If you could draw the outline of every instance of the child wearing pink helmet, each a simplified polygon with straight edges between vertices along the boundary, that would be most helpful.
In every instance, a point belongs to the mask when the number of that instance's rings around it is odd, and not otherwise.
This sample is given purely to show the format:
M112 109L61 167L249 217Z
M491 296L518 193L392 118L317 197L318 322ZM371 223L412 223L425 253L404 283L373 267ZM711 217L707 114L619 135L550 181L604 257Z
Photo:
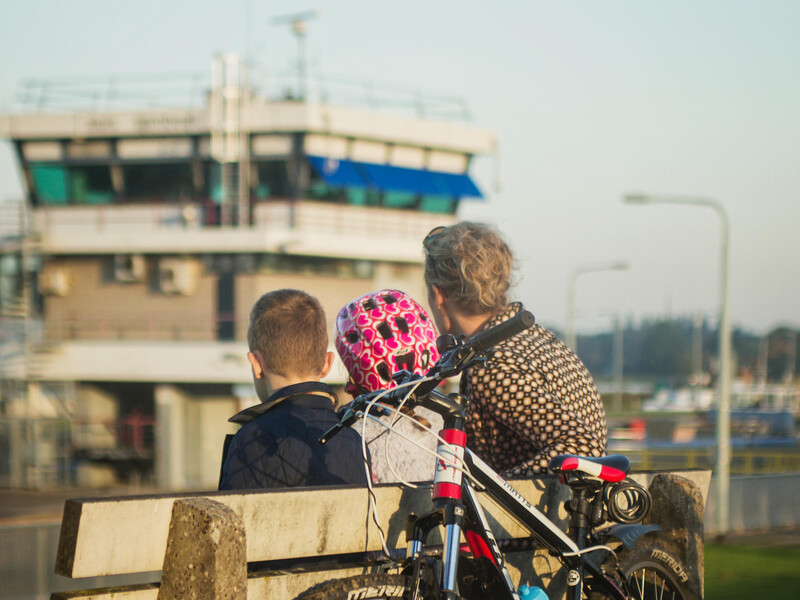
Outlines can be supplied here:
M422 376L440 358L436 346L437 332L433 321L424 308L406 293L393 289L385 289L361 296L344 306L337 315L335 327L335 344L337 351L349 374L346 391L354 396L364 393L394 387L393 375L402 369ZM433 473L431 455L403 438L410 438L435 452L437 438L422 429L432 423L432 432L437 432L441 425L441 417L423 408L416 408L418 425L406 419L399 419L392 426L399 434L388 441L392 458L389 462L385 442L386 428L369 420L365 424L366 442L371 445L373 480L377 483L386 482L431 480ZM380 438L381 444L373 443Z

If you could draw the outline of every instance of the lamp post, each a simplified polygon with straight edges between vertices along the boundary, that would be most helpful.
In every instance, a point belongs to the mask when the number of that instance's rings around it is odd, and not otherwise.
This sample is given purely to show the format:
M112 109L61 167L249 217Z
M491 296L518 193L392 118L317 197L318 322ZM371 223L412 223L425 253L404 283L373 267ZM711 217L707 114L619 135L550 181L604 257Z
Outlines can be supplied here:
M626 261L614 261L612 262L596 263L581 265L572 272L569 280L567 298L567 344L573 351L577 351L574 323L575 303L575 281L580 274L591 272L617 270L626 270L630 267Z
M720 365L718 387L718 399L716 433L717 441L716 476L717 504L717 537L724 537L728 531L729 511L730 447L730 429L731 337L728 304L728 274L729 224L727 214L722 204L715 200L707 198L638 194L624 196L624 202L632 204L666 204L700 206L711 208L719 215L721 226L720 274L719 357Z

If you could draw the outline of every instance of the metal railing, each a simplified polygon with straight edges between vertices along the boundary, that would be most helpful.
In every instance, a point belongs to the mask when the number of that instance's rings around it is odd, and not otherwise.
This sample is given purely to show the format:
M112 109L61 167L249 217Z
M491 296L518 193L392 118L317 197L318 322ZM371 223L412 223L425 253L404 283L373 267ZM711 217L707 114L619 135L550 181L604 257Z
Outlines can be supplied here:
M618 451L630 458L633 470L673 470L696 469L713 469L715 462L715 446L704 448L619 449ZM732 450L730 473L737 475L749 475L769 473L800 473L800 447L791 447L780 449L763 449L753 448Z
M0 203L0 252L6 246L17 241L21 240L27 228L27 215L26 206L24 202L20 200L2 200Z
M432 227L455 221L454 215L400 210L376 207L353 206L306 200L294 201L276 199L257 202L253 205L253 229L287 229L292 227L297 231L346 233L350 235L368 234L381 236L387 234L397 237L411 237L419 242ZM210 202L189 202L173 204L154 203L90 206L45 206L34 209L33 219L37 233L48 234L112 233L167 230L171 232L206 227L218 228L210 213L213 206Z
M68 340L147 341L188 341L197 342L218 340L217 332L218 324L231 322L228 320L209 319L200 322L196 319L165 319L154 316L138 319L111 318L107 316L99 315L93 318L67 319L46 322L44 329L44 338L47 342L56 343Z
M20 82L15 98L17 106L25 112L64 111L107 111L152 108L201 108L205 105L208 90L212 87L210 68L208 71L129 75L125 76L73 77L57 79L26 79ZM335 104L410 115L422 118L436 118L446 120L469 121L472 117L467 101L459 96L439 94L390 83L354 79L343 75L312 73L308 81L307 100L316 103ZM267 70L260 64L250 68L252 85L241 93L249 93L274 101L299 101L295 88L296 75L294 71Z
M270 229L291 227L291 211L294 211L294 229L300 232L314 234L336 234L354 237L384 238L386 236L397 239L411 240L419 244L421 256L421 242L425 235L434 227L440 225L448 225L455 222L455 217L451 215L370 207L348 206L328 202L300 201L293 203L276 200L256 204L253 213L255 227Z
M12 418L0 418L0 487L24 487L36 489L68 485L72 483L73 475L71 471L71 426L69 420L58 418Z

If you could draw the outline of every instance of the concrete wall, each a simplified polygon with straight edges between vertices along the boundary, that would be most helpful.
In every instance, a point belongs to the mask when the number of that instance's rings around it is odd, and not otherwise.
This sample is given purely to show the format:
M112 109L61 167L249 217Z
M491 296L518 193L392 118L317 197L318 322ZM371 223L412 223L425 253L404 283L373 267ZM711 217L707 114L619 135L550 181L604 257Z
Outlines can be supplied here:
M800 527L800 473L734 476L730 480L730 532L763 531L779 528ZM716 486L712 477L705 513L705 532L707 536L717 533L716 514L717 509Z
M112 256L50 258L45 269L49 272L64 272L70 284L65 295L45 295L46 335L55 340L91 340L214 341L217 335L216 292L217 275L201 270L195 291L189 295L168 295L158 290L154 281L157 275L158 258L146 257L148 275L141 282L116 282L110 275ZM308 272L236 273L235 294L236 340L244 340L251 308L256 299L265 292L286 287L301 289L319 298L325 308L331 332L337 311L355 297L383 288L391 287L404 290L425 305L426 295L421 264L375 263L371 277L342 276L336 273L320 273L312 268ZM421 238L413 243L422 255Z
M147 275L142 282L115 282L111 271L113 256L86 257L52 258L47 261L45 269L49 271L63 270L71 284L66 294L62 296L49 295L45 297L46 330L48 335L56 339L157 339L208 340L216 337L215 295L216 291L216 275L201 273L197 281L197 288L192 295L168 295L159 291L154 281L157 276L158 262L155 258L147 258Z
M427 306L422 266L418 265L376 263L373 276L368 278L328 276L312 273L238 274L236 285L236 328L237 338L244 339L249 320L249 314L253 304L262 294L274 290L288 287L303 290L319 299L326 313L331 344L336 314L345 304L362 295L385 288L399 289L409 294L422 304Z

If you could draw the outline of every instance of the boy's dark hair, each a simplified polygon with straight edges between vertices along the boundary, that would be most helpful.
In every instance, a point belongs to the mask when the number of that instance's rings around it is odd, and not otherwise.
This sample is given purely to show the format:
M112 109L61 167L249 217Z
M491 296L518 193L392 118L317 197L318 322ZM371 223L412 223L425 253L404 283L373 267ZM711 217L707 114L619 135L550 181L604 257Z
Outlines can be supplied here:
M303 291L291 289L281 289L263 294L255 303L251 311L247 337L250 350L259 352L263 357L266 369L281 376L304 375L322 371L324 367L328 345L328 337L324 310L317 299Z

